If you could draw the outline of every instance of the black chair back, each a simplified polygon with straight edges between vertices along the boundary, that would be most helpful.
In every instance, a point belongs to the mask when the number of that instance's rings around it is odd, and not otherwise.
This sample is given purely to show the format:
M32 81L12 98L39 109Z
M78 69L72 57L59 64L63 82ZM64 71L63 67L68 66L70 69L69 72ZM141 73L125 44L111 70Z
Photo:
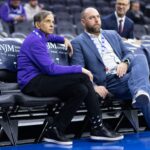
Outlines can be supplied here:
M21 45L23 41L24 40L19 39L9 38L2 38L4 39L0 39L0 81L7 82L16 82L17 80L17 58ZM67 50L63 44L53 43L49 43L51 42L47 43L49 51L55 62L55 63L63 65L68 65L68 57Z

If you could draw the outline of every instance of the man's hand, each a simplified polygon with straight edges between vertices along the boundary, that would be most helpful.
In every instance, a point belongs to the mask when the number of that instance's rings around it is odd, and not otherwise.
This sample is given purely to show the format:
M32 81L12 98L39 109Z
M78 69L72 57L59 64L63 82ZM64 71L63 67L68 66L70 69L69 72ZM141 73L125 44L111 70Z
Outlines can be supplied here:
M64 39L64 43L66 48L67 48L69 56L71 57L73 54L73 48L69 40L65 38Z
M110 92L106 89L107 88L103 86L99 86L95 85L94 88L97 94L98 93L104 100L106 97L109 93Z
M88 70L84 68L82 68L82 73L83 73L89 76L89 77L91 81L92 83L93 81L93 77L92 73Z
M25 17L23 16L17 16L13 19L16 21L21 22L25 20Z
M119 77L123 77L127 72L128 68L128 64L124 62L120 62L122 63L118 64L117 69L117 76Z

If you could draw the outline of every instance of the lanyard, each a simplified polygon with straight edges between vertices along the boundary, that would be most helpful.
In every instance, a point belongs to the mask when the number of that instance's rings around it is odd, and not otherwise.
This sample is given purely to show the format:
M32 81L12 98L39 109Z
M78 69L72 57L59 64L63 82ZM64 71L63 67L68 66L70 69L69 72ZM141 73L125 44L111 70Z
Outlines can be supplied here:
M103 54L105 50L106 51L107 50L105 46L105 39L103 35L101 35L101 46L102 50L101 48L102 52Z
M105 38L101 33L101 40L98 41L101 43L101 49L100 52L102 58L105 52L106 54L107 49L106 46L106 42L105 44L106 40Z

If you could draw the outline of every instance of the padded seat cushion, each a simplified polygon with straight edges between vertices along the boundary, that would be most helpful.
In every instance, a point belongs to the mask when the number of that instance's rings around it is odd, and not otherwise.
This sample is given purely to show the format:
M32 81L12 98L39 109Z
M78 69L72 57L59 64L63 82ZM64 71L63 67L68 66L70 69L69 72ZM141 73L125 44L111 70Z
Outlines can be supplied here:
M31 107L42 106L54 104L57 102L58 102L62 101L58 98L56 97L35 97L23 94L24 93L14 93L14 96L16 100L16 103L20 106L27 107Z
M0 85L0 91L6 91L11 90L15 90L19 89L18 84L16 83L5 83L1 82Z
M0 95L0 107L5 107L14 106L15 102L15 99L13 95L7 94L9 95Z

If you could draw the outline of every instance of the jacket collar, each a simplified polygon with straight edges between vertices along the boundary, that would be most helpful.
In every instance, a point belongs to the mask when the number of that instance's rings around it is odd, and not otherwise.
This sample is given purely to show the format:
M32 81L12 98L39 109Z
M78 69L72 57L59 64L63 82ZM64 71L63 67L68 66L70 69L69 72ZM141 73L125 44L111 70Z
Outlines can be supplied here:
M84 41L89 47L92 52L93 50L93 52L98 59L102 62L102 59L95 45L88 34L85 32L81 35L82 37L82 38Z
M94 52L95 56L102 62L103 62L101 57L98 51L98 50L93 42L90 37L85 31L81 36L82 36L82 38L87 45L89 46L90 50ZM118 57L118 52L112 41L112 38L111 40L110 35L109 37L105 30L101 30L101 34L104 36L111 46L112 47L114 51L117 55Z
M109 43L114 51L119 58L118 49L117 51L116 46L115 47L113 41L114 39L109 36L108 33L107 34L105 30L102 30L102 33L103 35Z
M48 40L45 33L39 29L35 28L33 31L33 33L37 35L38 37L42 39L46 42L48 41Z

